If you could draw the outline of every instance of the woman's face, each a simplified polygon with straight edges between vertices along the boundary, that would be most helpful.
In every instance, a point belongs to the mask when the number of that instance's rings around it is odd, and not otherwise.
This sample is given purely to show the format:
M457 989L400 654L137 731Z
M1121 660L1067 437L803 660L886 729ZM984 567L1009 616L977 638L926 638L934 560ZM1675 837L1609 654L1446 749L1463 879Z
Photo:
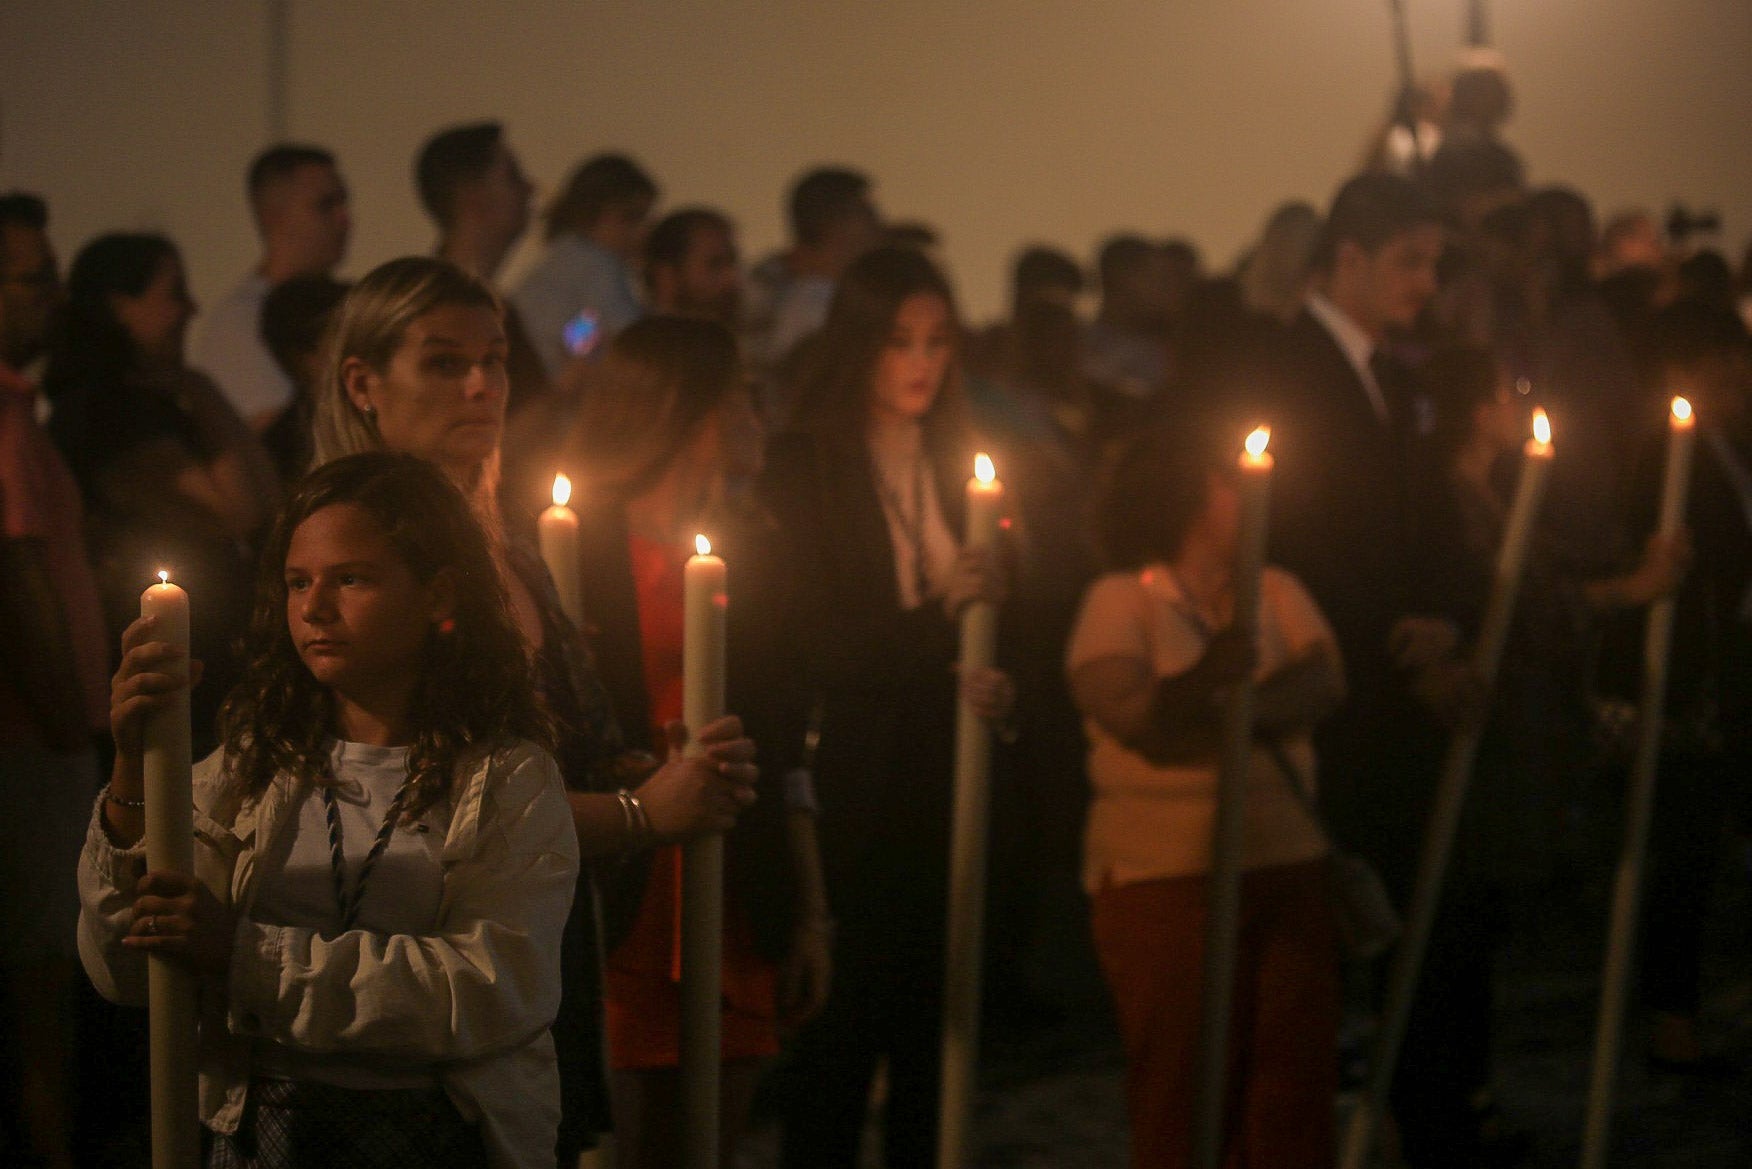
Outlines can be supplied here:
M746 481L758 473L764 461L764 435L750 388L740 386L726 394L717 405L699 424L687 444L678 452L673 465L682 475L683 518L691 522L718 503L728 480Z
M128 333L139 353L152 365L181 364L186 328L197 309L188 293L182 265L174 254L167 254L160 261L151 278L139 295L112 294L111 303L116 319Z
M318 682L354 699L407 685L418 669L422 648L435 623L449 615L449 599L436 584L422 585L367 511L355 504L340 502L315 511L294 529L285 560L286 618L290 635L300 658Z
M875 414L895 420L920 421L932 406L943 384L954 350L949 305L941 295L933 292L921 292L904 299L896 313L890 334L878 357L872 389L872 407Z
M387 449L416 454L462 479L472 475L498 450L508 394L507 343L500 317L492 308L474 305L443 305L412 321L384 371L374 370L362 358L348 358L343 368L344 383L353 406L369 415L374 411L380 440Z

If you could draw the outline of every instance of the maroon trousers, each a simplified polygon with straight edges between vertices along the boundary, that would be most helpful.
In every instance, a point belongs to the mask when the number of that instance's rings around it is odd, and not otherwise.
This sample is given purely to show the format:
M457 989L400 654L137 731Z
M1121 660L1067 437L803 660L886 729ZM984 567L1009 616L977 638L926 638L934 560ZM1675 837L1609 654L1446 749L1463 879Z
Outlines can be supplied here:
M1329 1169L1335 1161L1336 1044L1339 1013L1338 959L1325 861L1248 871L1242 881L1240 936L1230 1043L1225 1164L1233 1169ZM1096 950L1115 1001L1127 1057L1127 1087L1133 1169L1178 1169L1191 1163L1202 977L1209 883L1205 875L1108 886L1094 895L1092 921Z

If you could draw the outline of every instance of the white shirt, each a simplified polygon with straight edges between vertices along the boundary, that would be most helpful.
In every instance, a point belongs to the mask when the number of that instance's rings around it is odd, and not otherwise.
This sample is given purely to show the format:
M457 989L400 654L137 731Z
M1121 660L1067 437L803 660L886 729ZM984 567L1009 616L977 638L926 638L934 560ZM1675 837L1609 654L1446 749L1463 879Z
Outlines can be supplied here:
M306 786L299 791L296 827L262 855L253 919L273 926L312 928L330 937L339 933L341 916L334 889L325 801L317 789ZM444 835L441 817L427 816L415 825L398 827L366 883L356 927L387 935L427 936L436 933L444 875L432 845ZM343 844L343 871L349 895L357 888L360 869L407 774L408 747L381 747L343 741L335 744L330 756ZM439 1083L435 1068L400 1060L385 1060L354 1052L339 1056L310 1052L261 1038L253 1057L255 1073L272 1078L315 1081L362 1089L433 1087Z
M295 400L295 387L269 351L261 335L261 309L271 286L259 272L253 272L205 314L190 347L189 364L206 372L218 385L239 415L247 421L284 409Z
M1377 345L1368 334L1329 299L1317 292L1310 292L1306 301L1307 308L1333 338L1360 379L1376 416L1384 424L1390 421L1389 410L1370 363Z

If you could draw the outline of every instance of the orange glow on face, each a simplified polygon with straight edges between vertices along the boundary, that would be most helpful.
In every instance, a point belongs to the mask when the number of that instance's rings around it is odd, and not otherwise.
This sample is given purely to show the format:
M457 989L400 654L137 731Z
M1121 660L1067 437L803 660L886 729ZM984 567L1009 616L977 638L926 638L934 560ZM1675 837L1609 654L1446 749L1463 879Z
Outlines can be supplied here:
M572 494L572 484L568 477L563 474L556 474L552 490L552 501L555 506L563 507L568 504Z
M698 534L695 538L695 546L697 555L702 556L709 556L711 553L711 545L707 537L702 534Z

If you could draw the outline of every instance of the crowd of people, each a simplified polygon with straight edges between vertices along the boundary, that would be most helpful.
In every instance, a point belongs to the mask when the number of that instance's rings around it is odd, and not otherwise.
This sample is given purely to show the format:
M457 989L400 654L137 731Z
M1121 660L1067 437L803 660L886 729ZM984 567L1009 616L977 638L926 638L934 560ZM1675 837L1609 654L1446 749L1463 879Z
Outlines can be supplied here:
M174 240L111 232L82 245L62 282L40 196L0 195L0 409L6 888L0 988L9 1036L1 1156L57 1168L140 1156L136 1016L81 999L78 968L107 1001L142 1003L147 954L187 964L201 982L201 1111L208 1166L568 1166L610 1134L622 1166L680 1162L680 845L727 832L720 1148L732 1165L765 1069L782 1060L782 1163L803 1169L854 1165L874 1105L890 1166L936 1160L954 726L964 702L996 742L987 1017L1029 1014L1022 959L1043 870L1078 867L1126 1058L1133 1165L1189 1164L1220 726L1238 681L1256 683L1227 1114L1228 1164L1279 1169L1333 1165L1343 956L1329 870L1336 851L1366 857L1403 908L1447 736L1480 728L1479 765L1391 1094L1400 1155L1412 1169L1511 1163L1518 1149L1491 1088L1491 957L1513 906L1552 879L1578 804L1621 771L1644 608L1679 599L1641 972L1651 1062L1682 1075L1713 1067L1699 1015L1703 926L1725 826L1745 811L1752 713L1752 271L1634 211L1606 223L1568 186L1533 188L1500 131L1510 106L1501 70L1478 64L1402 111L1325 208L1285 202L1232 269L1214 272L1190 240L1115 234L1089 265L1052 246L1018 253L1006 319L977 330L962 320L934 227L885 219L873 178L845 166L810 169L788 188L789 246L744 269L733 218L701 204L667 210L658 180L622 153L584 160L543 212L543 255L506 291L494 280L531 223L533 188L499 123L439 131L414 159L414 192L438 231L433 256L392 258L347 284L348 192L336 157L309 144L275 144L246 173L261 259L200 320ZM1501 675L1487 688L1469 663L1532 407L1554 419L1558 457ZM193 686L196 872L146 871L142 722ZM699 530L731 563L729 717L682 725L683 566ZM1266 422L1277 467L1258 636L1234 629L1240 437ZM1701 436L1684 530L1652 534L1666 401L1689 398ZM556 469L579 485L581 612L568 614L533 538ZM1009 492L999 548L962 547L964 482L976 450L993 454ZM167 565L197 598L187 661L139 611L138 591ZM1001 668L956 672L958 615L976 600L1002 607Z

